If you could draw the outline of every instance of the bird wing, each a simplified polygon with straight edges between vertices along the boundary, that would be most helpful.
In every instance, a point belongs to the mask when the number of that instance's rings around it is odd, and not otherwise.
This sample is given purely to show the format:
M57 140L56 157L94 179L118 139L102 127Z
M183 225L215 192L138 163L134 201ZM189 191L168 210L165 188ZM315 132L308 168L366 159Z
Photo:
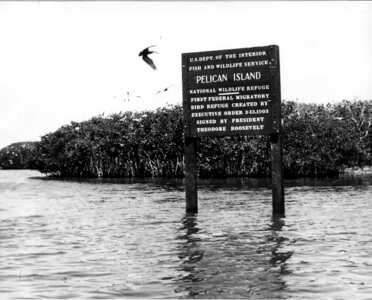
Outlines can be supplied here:
M158 45L153 45L148 47L143 49L139 54L139 56L144 56L144 55L148 56L146 55L153 53L158 53L154 51L149 51L151 50L149 49Z
M148 64L155 70L156 70L156 67L154 63L151 58L150 58L147 56L143 56L143 60Z

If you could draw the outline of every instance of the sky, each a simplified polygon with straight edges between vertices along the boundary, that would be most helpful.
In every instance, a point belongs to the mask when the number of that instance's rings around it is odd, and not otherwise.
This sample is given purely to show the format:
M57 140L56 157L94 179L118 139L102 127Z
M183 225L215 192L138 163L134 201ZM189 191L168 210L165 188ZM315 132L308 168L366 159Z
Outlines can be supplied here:
M282 99L310 103L332 103L346 99L372 100L372 2L368 1L272 1L176 1L116 1L38 2L34 1L20 2L0 1L0 149L15 142L40 140L42 136L74 121L83 121L102 114L106 116L123 111L136 111L151 110L171 104L182 104L182 74L181 53L275 45L280 48L281 86ZM152 49L158 52L151 55L157 67L155 71L138 56L141 50L152 45L157 45Z

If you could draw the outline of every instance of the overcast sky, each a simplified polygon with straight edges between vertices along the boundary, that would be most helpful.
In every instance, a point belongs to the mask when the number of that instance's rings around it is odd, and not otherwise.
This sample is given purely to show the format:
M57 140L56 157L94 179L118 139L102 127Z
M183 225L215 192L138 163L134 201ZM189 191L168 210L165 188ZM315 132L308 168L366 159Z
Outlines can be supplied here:
M282 99L321 103L339 101L346 99L372 99L372 2L343 1L319 2L283 1L267 2L240 1L140 2L84 2L0 2L0 148L14 142L39 140L41 136L73 121L82 121L103 113L108 114L121 111L152 109L170 104L182 104L181 65L181 53L189 52L239 48L276 44L280 47ZM158 68L155 72L137 54L149 45L157 45L154 49L159 53L151 55ZM169 86L168 91L155 94ZM126 101L129 92L131 101Z

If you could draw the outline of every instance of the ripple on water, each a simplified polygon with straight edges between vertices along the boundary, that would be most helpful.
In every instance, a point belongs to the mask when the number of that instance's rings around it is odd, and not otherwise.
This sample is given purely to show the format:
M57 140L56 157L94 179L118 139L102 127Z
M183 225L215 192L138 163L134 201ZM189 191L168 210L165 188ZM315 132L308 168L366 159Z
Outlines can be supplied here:
M282 299L293 298L366 299L372 294L372 245L371 220L372 178L344 179L302 180L286 182L286 216L271 216L271 192L267 180L201 180L199 192L199 214L184 213L184 193L181 180L99 181L47 180L35 177L36 171L0 171L0 241L1 245L0 292L3 298L222 298Z

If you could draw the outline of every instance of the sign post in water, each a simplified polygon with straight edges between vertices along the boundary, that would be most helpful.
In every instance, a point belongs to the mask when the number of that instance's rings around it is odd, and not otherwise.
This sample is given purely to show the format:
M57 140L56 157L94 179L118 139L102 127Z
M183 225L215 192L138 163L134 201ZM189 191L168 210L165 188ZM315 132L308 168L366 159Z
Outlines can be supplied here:
M183 88L183 104L185 124L185 169L186 191L186 211L197 211L197 137L208 136L255 135L270 135L271 139L273 206L273 212L284 212L284 192L282 176L281 117L280 73L279 66L279 47L275 45L270 46L189 53L182 54Z

